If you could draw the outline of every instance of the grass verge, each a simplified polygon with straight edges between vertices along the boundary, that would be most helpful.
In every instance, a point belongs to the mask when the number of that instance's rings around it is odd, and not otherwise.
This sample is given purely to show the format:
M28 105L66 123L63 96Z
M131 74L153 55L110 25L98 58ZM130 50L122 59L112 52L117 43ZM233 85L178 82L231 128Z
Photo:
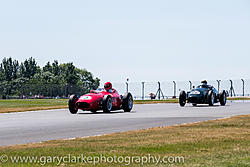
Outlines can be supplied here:
M250 97L228 97L228 100L250 100Z
M67 108L68 106L67 107L68 100L66 99L17 99L13 100L0 100L0 113L18 112L27 111L43 110L56 109ZM163 103L178 103L178 99L166 99L164 100L134 100L134 104L144 104ZM239 97L241 98L228 98L228 100L250 100L250 98L245 98Z
M67 106L67 99L13 99L9 100L0 100L0 113L16 112L27 111L42 110L53 109L66 108Z
M10 166L39 166L43 164L50 166L56 165L57 161L53 164L51 161L43 163L44 161L49 159L49 157L66 156L71 155L71 157L84 155L87 156L98 156L102 155L103 157L116 156L128 157L141 156L146 156L149 154L153 156L168 157L184 157L184 163L161 163L157 166L197 166L212 167L216 166L225 167L246 167L250 165L250 115L246 116L238 116L230 118L176 126L152 128L145 130L140 130L121 133L117 133L95 137L81 138L73 140L63 140L51 141L35 144L21 145L4 147L0 147L0 156L5 154L5 161L8 156L8 161L1 165ZM15 156L31 156L38 157L40 161L36 163L12 163L10 159ZM61 166L95 166L92 164L87 164L74 161L70 163L66 162L58 164ZM125 166L125 163L108 163L96 164L96 166L105 166L109 167L116 166ZM141 162L137 163L135 162L129 166L140 166ZM155 166L155 163L149 163L143 165L145 166ZM41 157L47 157L41 160Z
M56 109L67 108L68 99L15 99L11 100L0 100L0 113L20 112L24 111L28 111L43 110ZM142 104L161 103L176 103L179 101L176 99L168 99L166 100L135 100L134 103L137 104Z
M164 100L134 100L134 104L147 104L162 103L178 103L178 99L166 99Z

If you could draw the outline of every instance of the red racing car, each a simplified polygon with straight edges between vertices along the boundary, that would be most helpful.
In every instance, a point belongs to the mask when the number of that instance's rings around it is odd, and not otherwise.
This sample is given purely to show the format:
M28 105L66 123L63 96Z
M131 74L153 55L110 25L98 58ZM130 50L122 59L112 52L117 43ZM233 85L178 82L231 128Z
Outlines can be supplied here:
M133 106L133 98L131 93L127 93L123 96L118 94L118 92L114 89L109 89L111 90L107 91L104 89L100 88L96 90L91 90L90 93L83 95L78 98L78 96L76 95L71 95L69 99L68 105L70 113L75 114L77 113L78 109L80 109L84 111L88 111L95 112L98 110L102 110L106 113L110 112L112 110L118 110L122 109L126 112L130 112L132 110Z

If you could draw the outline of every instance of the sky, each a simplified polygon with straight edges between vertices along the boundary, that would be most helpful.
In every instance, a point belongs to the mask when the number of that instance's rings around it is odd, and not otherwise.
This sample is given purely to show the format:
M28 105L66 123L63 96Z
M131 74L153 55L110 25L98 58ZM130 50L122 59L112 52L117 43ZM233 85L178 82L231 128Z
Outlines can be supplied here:
M250 80L250 0L211 0L207 1L195 0L107 0L44 0L37 1L30 0L0 0L0 60L7 56L22 61L33 56L41 67L49 61L57 60L61 63L73 62L79 68L86 68L102 81L123 82L128 78L133 82L149 81L196 80L206 79L211 80L219 79L224 80L245 78Z

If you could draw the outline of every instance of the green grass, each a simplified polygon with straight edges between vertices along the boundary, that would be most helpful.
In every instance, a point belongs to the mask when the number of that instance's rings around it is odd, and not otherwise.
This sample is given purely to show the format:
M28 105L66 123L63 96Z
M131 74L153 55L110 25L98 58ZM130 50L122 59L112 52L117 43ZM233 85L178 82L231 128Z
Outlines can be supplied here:
M7 99L8 100L0 100L0 113L17 112L28 111L39 110L56 109L63 108L67 108L68 99L15 99L11 100ZM169 99L167 100L135 100L134 103L137 104L160 103L175 103L179 101L175 99Z
M0 100L0 113L13 112L31 111L36 110L45 110L52 109L67 108L68 99L15 99L11 100L7 99L8 100ZM134 103L137 104L143 104L162 103L178 103L178 99L167 99L163 100L134 100ZM250 100L250 98L229 98L229 100Z
M67 99L14 99L12 100L0 100L0 108L11 108L22 107L27 108L31 107L48 106L61 106L67 105Z
M68 100L66 99L15 99L11 100L7 99L9 100L0 100L0 113L13 112L29 111L34 110L53 109L62 108L66 108Z
M121 133L116 133L97 137L81 138L73 140L64 140L50 141L42 143L4 147L0 147L0 156L4 154L10 158L12 156L64 156L70 154L73 156L77 156L83 154L87 156L96 156L101 155L106 157L111 156L141 156L148 155L164 157L165 156L173 156L184 157L184 163L175 163L170 165L162 164L158 166L172 166L199 167L246 167L250 166L250 115L246 116L239 116L226 119L210 121L185 125L153 128L145 130L140 130ZM105 166L109 167L116 166L125 166L125 164L113 163L96 164L96 166ZM77 163L63 163L59 166L84 166L87 164ZM28 163L23 163L19 166L40 166L40 164ZM1 165L6 166L18 166L14 164L9 161ZM154 166L153 162L148 164L144 164L144 166ZM129 166L141 166L137 163L134 163ZM57 165L49 163L45 166L50 166ZM86 166L95 166L90 164Z
M178 99L166 99L162 100L134 100L134 103L137 104L144 104L159 103L178 103Z
M228 100L250 100L250 98L248 97L228 97Z

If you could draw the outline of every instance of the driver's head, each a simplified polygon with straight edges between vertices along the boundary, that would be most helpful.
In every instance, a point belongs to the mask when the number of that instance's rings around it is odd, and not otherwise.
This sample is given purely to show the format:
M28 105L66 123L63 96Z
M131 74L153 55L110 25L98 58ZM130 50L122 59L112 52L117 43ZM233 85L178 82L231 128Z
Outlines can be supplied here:
M112 84L110 82L106 82L104 85L105 90L107 91L111 89L112 89Z
M207 81L205 80L204 80L200 82L204 85L207 85Z

